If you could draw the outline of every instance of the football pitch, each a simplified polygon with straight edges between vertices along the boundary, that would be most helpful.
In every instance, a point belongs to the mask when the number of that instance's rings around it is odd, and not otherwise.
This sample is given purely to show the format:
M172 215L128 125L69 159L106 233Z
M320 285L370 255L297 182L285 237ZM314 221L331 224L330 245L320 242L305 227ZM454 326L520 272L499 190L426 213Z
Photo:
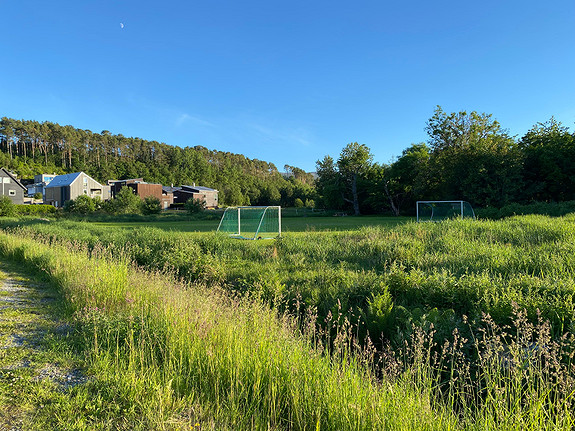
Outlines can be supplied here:
M381 226L390 228L413 221L413 217L356 216L351 216L337 217L333 216L319 217L282 217L282 232L330 231L353 231L365 226ZM125 222L95 222L96 225L132 229L136 229L144 226L156 228L169 231L192 232L203 232L216 231L220 220L168 220L164 221L158 220L159 221Z

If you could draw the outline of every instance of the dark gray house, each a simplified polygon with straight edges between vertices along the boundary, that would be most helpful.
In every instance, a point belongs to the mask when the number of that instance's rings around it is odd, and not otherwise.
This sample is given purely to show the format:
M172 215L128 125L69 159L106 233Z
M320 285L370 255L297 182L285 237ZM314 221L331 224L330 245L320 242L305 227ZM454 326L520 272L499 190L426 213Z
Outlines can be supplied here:
M0 190L1 196L7 196L11 199L14 204L24 204L24 196L27 191L26 187L21 184L17 179L15 175L8 171L4 168L0 168L0 174L1 188Z
M201 186L196 186L195 184L191 186L183 185L180 187L163 187L164 193L173 193L173 203L184 203L193 198L204 202L206 208L218 208L218 190L213 189Z

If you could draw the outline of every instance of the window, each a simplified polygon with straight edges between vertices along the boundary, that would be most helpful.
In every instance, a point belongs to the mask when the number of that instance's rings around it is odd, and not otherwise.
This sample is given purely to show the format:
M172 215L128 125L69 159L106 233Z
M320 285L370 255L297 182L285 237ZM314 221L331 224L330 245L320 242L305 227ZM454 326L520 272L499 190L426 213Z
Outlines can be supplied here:
M16 191L14 190L9 190L9 196L16 196Z
M8 177L3 177L2 180L3 183L8 184L10 183L10 178Z

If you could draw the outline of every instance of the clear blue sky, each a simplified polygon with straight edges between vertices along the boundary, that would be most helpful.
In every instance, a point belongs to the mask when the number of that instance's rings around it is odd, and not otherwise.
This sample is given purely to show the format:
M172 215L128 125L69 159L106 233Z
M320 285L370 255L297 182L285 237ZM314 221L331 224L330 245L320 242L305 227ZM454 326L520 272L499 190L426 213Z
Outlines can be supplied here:
M377 162L388 162L411 144L427 140L424 127L438 104L447 112L464 110L490 113L514 135L521 136L536 123L554 116L573 132L575 120L575 0L534 1L490 0L479 2L436 0L389 1L239 0L174 1L90 0L60 1L0 0L0 116L29 120L50 121L99 132L105 131L183 146L199 145L273 162L282 171L285 163L314 171L316 161L328 154L336 158L347 143L357 141L370 147Z

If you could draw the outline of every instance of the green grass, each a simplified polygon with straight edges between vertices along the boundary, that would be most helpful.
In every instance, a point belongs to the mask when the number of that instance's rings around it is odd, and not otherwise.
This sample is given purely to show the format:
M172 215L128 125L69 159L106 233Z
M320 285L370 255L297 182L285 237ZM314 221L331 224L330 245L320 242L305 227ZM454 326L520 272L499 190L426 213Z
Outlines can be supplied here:
M420 325L432 323L445 335L462 326L463 316L477 320L485 311L501 323L508 323L514 302L527 310L530 318L535 319L539 310L543 317L551 320L556 334L573 330L574 315L575 217L551 218L540 216L526 216L499 221L479 221L459 220L440 223L396 223L395 227L369 226L354 230L289 232L277 241L238 241L214 233L167 231L146 227L135 229L120 229L115 225L64 221L56 222L31 221L18 223L29 233L51 241L68 240L84 244L90 248L103 245L151 270L168 270L187 280L223 284L233 292L255 296L280 309L295 311L294 304L298 302L316 309L321 319L342 312L360 316L371 334L383 332L389 339L408 332L413 323ZM365 217L352 220L380 220ZM321 222L321 217L310 219Z
M280 316L257 302L230 297L214 288L208 289L201 284L179 284L166 275L140 272L121 262L114 262L109 251L101 249L97 259L91 258L71 243L64 246L43 245L22 237L0 234L0 254L37 268L58 285L83 336L82 352L85 357L86 371L94 378L91 383L65 397L52 396L49 422L44 414L38 419L44 429L217 429L324 429L329 430L416 429L450 429L456 425L455 415L435 404L429 395L414 390L407 378L387 381L384 386L375 382L367 367L351 355L344 338L337 354L321 353L312 336L300 335L291 316Z
M65 288L72 304L107 310L80 316L93 341L105 339L104 358L119 358L114 373L135 387L126 397L127 401L143 397L138 375L142 373L162 391L176 391L166 399L154 392L153 400L142 398L137 411L155 424L168 420L177 408L196 403L215 427L260 428L314 429L318 419L323 429L415 428L405 415L421 420L423 428L510 429L570 429L573 425L572 411L575 376L572 370L574 322L575 217L522 216L501 221L458 220L439 223L405 223L392 227L371 226L353 230L288 232L277 241L239 241L211 233L169 232L155 228L123 229L80 222L19 222L16 243L26 237L51 245L58 257L40 258L22 248L43 250L41 245L13 246L11 253L52 274ZM363 401L357 414L344 410L350 401L328 391L315 392L303 382L311 378L315 387L333 386ZM81 257L69 257L57 247L61 244L92 256L93 271L82 270L79 262L69 275L63 268ZM380 333L397 353L372 356L367 332L377 347ZM388 392L372 392L370 384L377 378L394 389L397 400L391 406ZM138 304L140 326L133 327L134 345L130 337L130 304ZM134 279L127 261L159 273ZM145 406L159 408L158 401L169 403L172 413L161 417ZM340 384L331 367L344 367L351 379ZM192 328L197 339L192 345L183 334ZM395 418L378 414L379 408L388 409ZM182 280L185 287L168 280L174 275ZM342 412L317 415L317 409ZM189 379L178 380L184 368ZM416 416L423 407L425 418ZM193 398L206 391L206 398Z
M351 216L343 217L337 217L331 216L327 217L317 216L312 217L286 217L282 218L282 231L287 232L326 231L343 231L356 230L362 227L369 226L380 226L386 228L392 228L399 225L413 220L409 217L395 217L367 216L355 217ZM136 229L144 227L148 227L160 229L166 231L189 232L209 232L216 231L220 220L169 220L146 221L136 222L115 222L111 221L101 222L90 222L97 226L113 228Z

